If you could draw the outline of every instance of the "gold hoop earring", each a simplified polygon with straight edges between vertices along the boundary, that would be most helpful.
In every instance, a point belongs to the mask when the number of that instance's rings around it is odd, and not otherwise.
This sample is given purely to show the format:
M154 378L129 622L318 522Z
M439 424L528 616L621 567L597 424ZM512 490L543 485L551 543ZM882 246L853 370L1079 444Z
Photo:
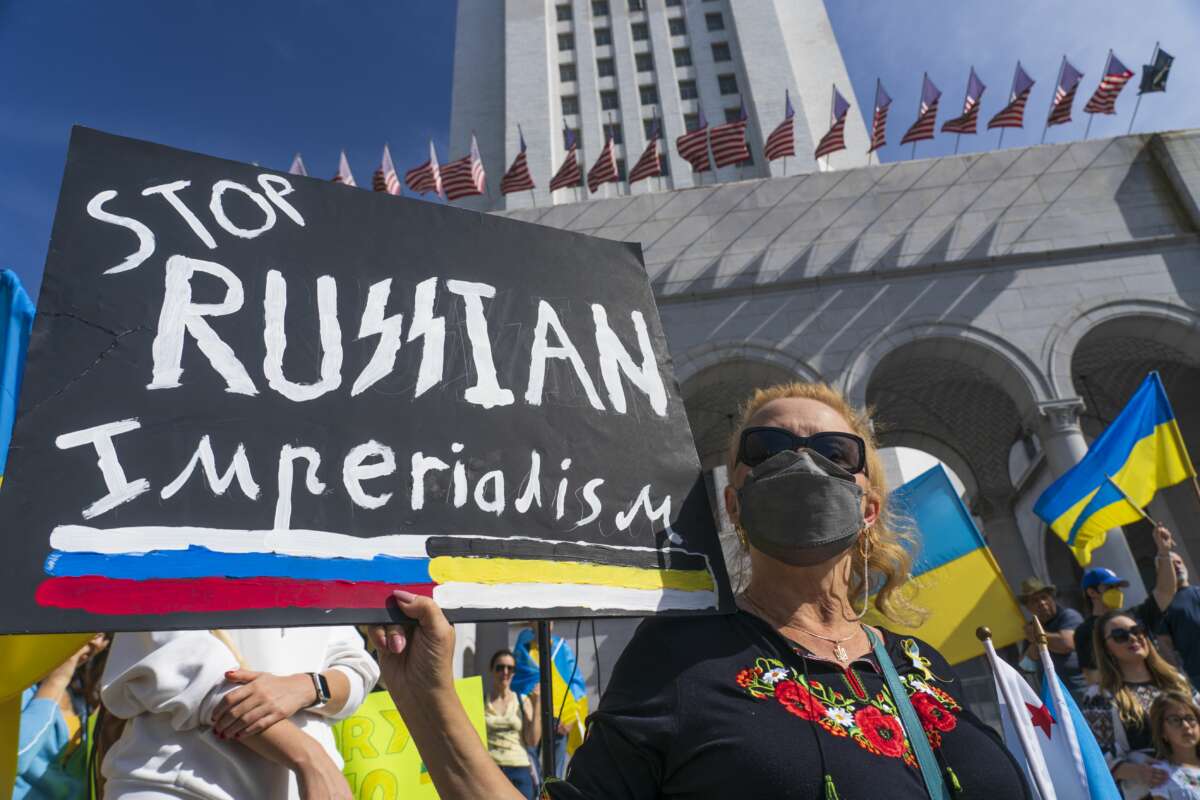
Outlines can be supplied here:
M860 534L858 549L863 558L863 574L862 578L863 586L863 602L862 611L858 613L854 616L854 621L861 621L869 611L870 603L869 588L870 590L869 571L869 561L871 546L869 538L869 528L863 528Z

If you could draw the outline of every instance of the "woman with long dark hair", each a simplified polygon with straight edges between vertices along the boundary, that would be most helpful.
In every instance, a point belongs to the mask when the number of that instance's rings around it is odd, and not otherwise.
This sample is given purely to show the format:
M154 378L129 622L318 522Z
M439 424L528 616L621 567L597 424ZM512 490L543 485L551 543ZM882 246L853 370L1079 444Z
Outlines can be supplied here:
M527 800L533 800L535 791L532 767L527 748L535 748L541 740L539 693L537 686L529 696L519 696L510 687L517 666L512 650L502 649L493 654L490 663L491 683L485 699L484 715L489 755L512 784Z

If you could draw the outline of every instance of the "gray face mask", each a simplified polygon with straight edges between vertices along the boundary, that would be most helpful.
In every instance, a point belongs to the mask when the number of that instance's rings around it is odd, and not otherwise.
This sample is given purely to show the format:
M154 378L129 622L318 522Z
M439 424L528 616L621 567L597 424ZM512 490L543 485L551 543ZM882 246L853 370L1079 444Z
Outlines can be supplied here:
M861 503L863 492L852 474L820 455L809 450L780 452L755 467L738 491L741 524L751 545L771 557L795 566L811 566L833 558L850 547L863 527Z

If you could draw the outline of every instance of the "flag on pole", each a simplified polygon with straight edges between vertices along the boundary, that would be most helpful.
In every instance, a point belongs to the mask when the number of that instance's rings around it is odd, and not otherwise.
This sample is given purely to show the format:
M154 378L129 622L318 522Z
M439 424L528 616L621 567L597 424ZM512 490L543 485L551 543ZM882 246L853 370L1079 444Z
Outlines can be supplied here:
M611 134L606 139L605 144L598 158L588 172L587 179L588 188L590 193L595 193L602 184L619 181Z
M847 114L850 105L834 86L833 90L831 110L832 126L819 142L816 148L814 158L819 159L829 155L834 152L846 149L844 134Z
M429 148L429 159L420 165L408 171L405 176L405 183L411 191L422 195L431 192L440 197L443 193L441 172L433 143L430 139Z
M1071 695L1056 673L1046 645L1039 644L1039 654L1043 669L1041 699L1050 710L1054 720L1060 722L1066 736L1076 772L1082 785L1087 787L1088 791L1084 796L1092 800L1122 800L1122 795L1113 778L1102 751L1091 729Z
M501 179L500 192L505 195L515 192L534 189L534 183L527 162L526 145L521 128L518 125L519 139L519 152L507 171Z
M567 752L571 755L583 741L588 708L586 682L568 643L563 637L553 635L551 641L551 666L552 700L556 718L561 714L561 720L567 728ZM536 635L532 629L526 628L518 636L513 648L516 666L511 685L514 692L525 696L536 687L540 678L539 657Z
M300 153L297 152L289 169L289 174L303 176L307 176L308 174Z
M650 140L629 174L628 181L630 185L646 178L661 175L661 164L657 144L660 132L660 123L656 117L650 135Z
M1032 88L1035 82L1024 70L1018 60L1011 88L1009 103L988 122L987 129L1002 128L1023 128L1023 114Z
M967 134L975 134L980 107L980 100L986 88L971 66L965 97L963 113L959 117L946 121L942 127L942 132L946 133Z
M465 197L485 194L486 188L486 176L478 150L476 138L472 133L470 151L468 155L447 164L441 169L442 185L447 201L453 201Z
M694 172L705 172L712 169L708 151L708 125L702 110L698 118L698 126L695 130L678 137L676 141L677 150L682 158L691 164Z
M884 89L881 83L877 78L877 87L874 105L871 140L871 144L868 153L876 151L886 144L886 124L888 112L892 99Z
M0 486L3 481L6 460L16 414L24 362L35 311L34 306L14 272L5 269L0 271Z
M1047 126L1065 124L1071 121L1072 106L1078 86L1084 74L1076 69L1064 57L1050 112L1047 121Z
M579 186L582 179L582 173L578 162L576 150L577 146L576 137L573 131L566 127L564 122L564 146L567 152L564 161L550 183L550 189L553 193L556 189Z
M1116 98L1129 80L1133 77L1134 73L1123 64L1112 51L1110 51L1103 75L1097 88L1085 105L1083 111L1090 114L1116 114L1115 107Z
M735 120L711 128L710 138L713 160L718 168L739 163L751 158L746 133L748 120L744 102L740 109L739 117Z
M339 164L337 172L331 180L335 183L339 183L351 187L356 187L356 182L351 172L344 149L340 154Z
M1103 544L1108 530L1143 519L1140 509L1145 507L1159 490L1179 483L1196 475L1173 411L1157 372L1151 372L1120 413L1093 443L1081 461L1047 488L1037 500L1033 510L1070 548L1081 565L1089 565L1092 551Z
M770 161L789 156L795 156L794 139L794 109L790 101L790 95L785 89L785 116L783 121L771 132L766 141L764 149L765 158Z
M934 138L936 123L936 118L941 92L928 77L927 72L923 77L923 86L917 119L904 135L900 143L905 144Z
M1166 84L1174 57L1159 47L1153 58L1153 63L1144 66L1139 90L1140 94L1166 91Z
M380 165L373 175L373 191L378 192L383 192L393 195L399 195L401 191L401 184L392 160L388 146L385 143Z
M1064 725L1057 720L1049 708L1017 670L999 657L990 639L985 639L984 647L993 676L1000 713L1003 737L1006 747L1024 771L1030 787L1041 800L1090 800L1088 786L1081 778L1077 759Z

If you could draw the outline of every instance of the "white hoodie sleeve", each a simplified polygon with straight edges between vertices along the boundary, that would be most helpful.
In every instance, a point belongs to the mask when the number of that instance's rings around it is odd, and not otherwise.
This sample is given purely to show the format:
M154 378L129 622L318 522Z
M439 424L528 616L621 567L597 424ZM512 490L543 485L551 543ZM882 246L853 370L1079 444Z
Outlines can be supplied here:
M328 713L319 708L312 709L315 713L337 720L344 719L354 714L378 681L380 674L378 665L366 650L361 636L353 626L338 626L331 628L324 663L325 669L335 669L345 674L348 679L350 688L347 700L343 707L335 713Z
M101 680L101 697L106 707L118 717L128 719L143 713L168 715L173 728L181 731L210 725L213 710L222 697L237 685L225 681L224 673L238 668L238 662L229 648L208 631L116 633L109 649L108 659Z

